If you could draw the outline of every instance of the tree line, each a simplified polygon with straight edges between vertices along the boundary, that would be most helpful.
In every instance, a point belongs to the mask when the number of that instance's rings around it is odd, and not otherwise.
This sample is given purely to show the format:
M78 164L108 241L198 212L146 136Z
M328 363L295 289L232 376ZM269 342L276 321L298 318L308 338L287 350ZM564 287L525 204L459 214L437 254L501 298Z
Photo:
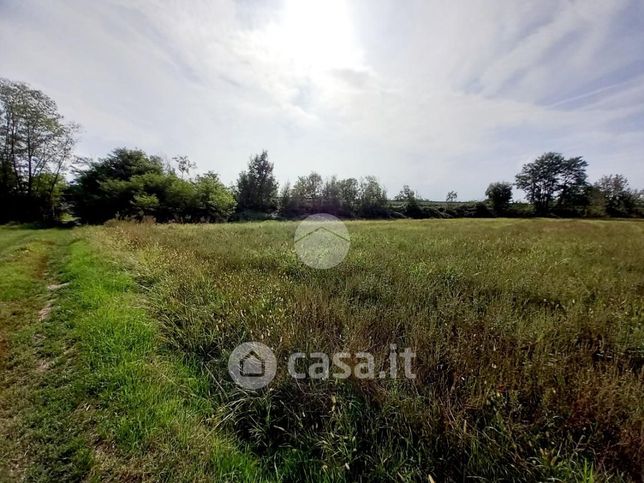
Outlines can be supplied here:
M345 218L533 216L602 217L627 217L644 216L644 192L629 188L628 179L621 175L608 175L591 184L586 176L587 162L581 157L567 158L558 153L550 152L523 166L513 182L493 182L485 190L486 201L459 203L456 192L450 191L443 202L425 200L407 185L391 200L382 184L374 177L340 179L334 176L326 179L314 172L280 187L274 175L274 167L265 151L251 157L247 167L232 186L225 186L214 171L194 176L195 164L184 155L167 160L136 149L119 148L99 160L82 159L73 154L79 126L65 120L50 97L24 83L0 79L0 221L57 223L66 216L84 223L101 223L113 218L136 219L152 218L160 222L212 222L272 218L295 219L314 213L324 212ZM529 204L513 202L512 195L514 186L526 192Z

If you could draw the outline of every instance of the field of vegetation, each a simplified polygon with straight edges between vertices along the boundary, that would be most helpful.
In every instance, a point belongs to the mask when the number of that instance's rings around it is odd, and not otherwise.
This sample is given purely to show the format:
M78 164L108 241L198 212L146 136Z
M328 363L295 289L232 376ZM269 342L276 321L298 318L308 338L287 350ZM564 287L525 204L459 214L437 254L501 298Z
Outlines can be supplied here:
M330 270L316 270L300 263L292 245L296 222L277 222L200 225L126 223L53 231L2 228L0 232L2 267L1 330L6 353L0 365L0 420L8 458L0 467L7 474L46 478L214 479L236 481L373 481L542 480L560 481L639 480L644 462L644 223L636 221L458 219L347 222L352 244L345 262ZM414 379L295 380L283 369L291 352L372 352L378 369L386 367L390 344L415 350ZM278 376L265 390L247 391L234 384L227 371L228 355L239 343L258 340L272 348L278 359ZM51 314L37 315L51 299ZM52 292L47 284L70 283Z

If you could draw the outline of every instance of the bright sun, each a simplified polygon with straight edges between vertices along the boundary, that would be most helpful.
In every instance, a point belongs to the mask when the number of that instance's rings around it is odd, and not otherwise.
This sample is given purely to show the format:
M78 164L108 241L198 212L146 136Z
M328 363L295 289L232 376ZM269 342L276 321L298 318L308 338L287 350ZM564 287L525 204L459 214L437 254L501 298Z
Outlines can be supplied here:
M344 0L286 0L282 15L278 23L271 26L269 34L269 40L280 52L281 56L286 56L296 69L304 69L312 73L334 69L349 68L361 62L360 50L356 47L349 10Z

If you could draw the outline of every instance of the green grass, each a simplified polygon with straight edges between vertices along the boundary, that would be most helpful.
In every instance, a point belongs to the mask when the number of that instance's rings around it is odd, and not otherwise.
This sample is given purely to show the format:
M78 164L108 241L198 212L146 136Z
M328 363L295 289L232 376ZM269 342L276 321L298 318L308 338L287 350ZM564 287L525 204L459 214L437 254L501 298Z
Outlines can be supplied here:
M0 229L0 260L0 480L9 481L24 473L27 460L25 454L28 449L27 432L34 434L28 427L34 415L31 410L40 394L38 389L44 378L41 369L50 361L45 357L55 349L54 344L44 337L38 319L40 310L47 305L48 295L44 280L48 264L49 254L55 251L59 233L54 231L36 231L14 227Z
M30 231L14 229L0 229L3 248L15 254L4 259L1 272L3 300L1 325L4 343L10 348L1 368L1 402L3 425L2 469L4 478L48 481L103 480L107 479L126 480L213 481L256 481L262 478L253 459L207 421L214 411L208 396L208 388L193 370L162 350L157 326L147 313L132 278L98 252L95 245L98 234L90 230L70 232L56 231ZM66 281L70 285L56 290L53 312L44 321L38 321L38 312L53 295L45 286L54 279Z
M88 480L371 481L456 481L465 479L535 481L638 481L643 463L644 401L644 224L637 221L499 220L350 221L351 248L345 262L332 270L315 270L301 264L292 246L296 223L283 222L190 226L116 223L106 227L68 231L39 231L0 227L0 344L7 347L0 370L0 449L5 479L52 480ZM294 381L284 370L286 358L293 351L371 351L383 368L391 343L416 350L415 380ZM236 344L251 340L261 340L275 350L281 370L268 388L255 392L240 390L229 378L226 359ZM39 323L38 313L52 299L51 316ZM70 285L52 292L45 285L63 281Z
M314 270L301 264L293 250L294 223L277 223L201 226L116 225L107 229L147 290L168 346L201 369L210 380L222 426L250 445L266 468L276 468L278 480L426 480L430 475L438 481L468 478L534 480L636 479L642 466L643 379L644 224L637 222L542 220L429 220L390 222L349 222L352 245L347 259L333 270ZM292 351L371 351L380 364L387 358L389 343L415 348L417 380L325 381L297 383L281 371L266 392L248 393L237 388L227 376L227 356L238 343L257 339L272 347L282 365Z

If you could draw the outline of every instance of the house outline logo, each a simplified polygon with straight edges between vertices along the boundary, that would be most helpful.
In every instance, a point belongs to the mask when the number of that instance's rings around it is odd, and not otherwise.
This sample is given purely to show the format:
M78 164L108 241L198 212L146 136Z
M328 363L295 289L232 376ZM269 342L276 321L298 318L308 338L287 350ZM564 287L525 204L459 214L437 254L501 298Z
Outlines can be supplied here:
M295 251L302 262L310 267L318 269L329 269L335 267L343 261L348 253L350 246L350 236L345 224L335 216L324 213L319 213L307 217L298 225L294 237Z
M240 368L240 374L245 377L263 377L265 374L266 366L265 362L258 353L252 350L244 356L239 362Z
M246 342L239 345L233 350L229 357L228 364L229 373L234 382L241 387L248 389L255 390L263 388L271 382L275 376L277 368L277 363L275 355L269 347L262 343L254 341L255 342Z
M347 234L346 238L343 234L334 231L330 229L325 226L320 226L311 231L310 231L298 238L296 236L296 243L301 241L320 232L324 233L328 233L341 239L347 242L351 242ZM327 216L332 216L331 214Z

